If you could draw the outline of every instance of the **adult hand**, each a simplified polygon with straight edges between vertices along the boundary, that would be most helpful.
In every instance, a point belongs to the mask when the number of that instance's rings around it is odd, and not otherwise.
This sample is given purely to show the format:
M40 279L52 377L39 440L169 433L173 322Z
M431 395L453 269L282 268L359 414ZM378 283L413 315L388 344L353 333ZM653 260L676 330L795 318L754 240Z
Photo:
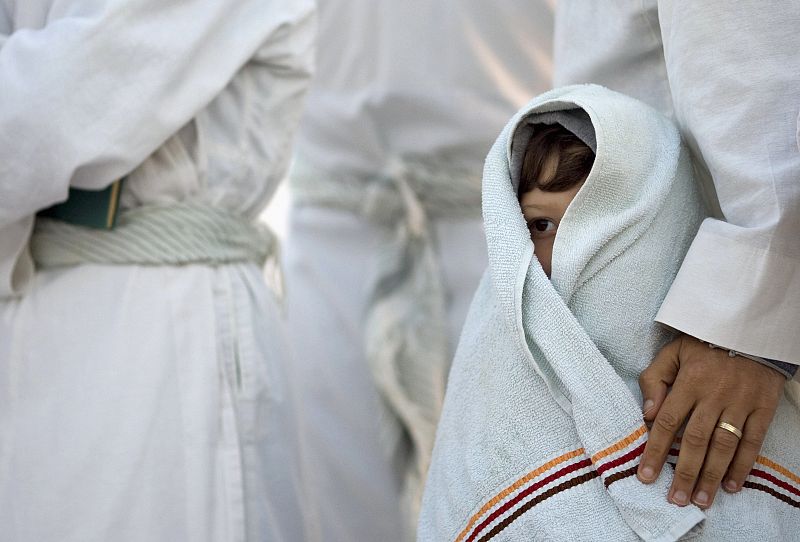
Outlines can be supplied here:
M777 371L741 356L730 357L727 350L709 348L707 344L688 336L682 336L664 347L640 377L639 382L644 400L644 419L653 423L637 475L642 482L649 483L657 480L678 431L686 421L673 483L667 498L676 505L685 506L690 501L702 508L710 507L722 481L726 491L733 492L740 490L758 455L782 393L786 378ZM717 427L718 422L726 422L743 431L741 440L732 432Z

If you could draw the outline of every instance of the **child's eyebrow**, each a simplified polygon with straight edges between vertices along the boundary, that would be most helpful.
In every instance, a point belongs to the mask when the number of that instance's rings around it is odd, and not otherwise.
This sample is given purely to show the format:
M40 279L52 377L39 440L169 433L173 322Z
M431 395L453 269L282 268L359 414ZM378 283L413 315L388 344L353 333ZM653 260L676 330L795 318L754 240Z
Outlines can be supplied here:
M542 206L538 204L527 204L529 205L524 205L522 206L523 210L528 209L535 210L540 209L544 206Z
M560 202L556 201L547 201L541 202L529 203L522 206L523 210L529 209L530 210L548 210L559 209L563 206Z

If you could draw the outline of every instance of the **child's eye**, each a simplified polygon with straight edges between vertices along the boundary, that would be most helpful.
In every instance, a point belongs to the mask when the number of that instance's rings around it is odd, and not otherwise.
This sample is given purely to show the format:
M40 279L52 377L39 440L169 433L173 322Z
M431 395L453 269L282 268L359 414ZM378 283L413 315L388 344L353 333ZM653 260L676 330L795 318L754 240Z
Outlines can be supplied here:
M559 226L554 222L545 218L536 218L528 222L528 228L531 232L531 237L535 238L540 237L546 237L555 233Z
M545 219L537 219L531 222L534 230L541 232L550 231L556 228L556 226L551 220Z
M531 233L532 237L545 237L554 234L557 228L557 224L548 219L535 219L528 222L528 226Z

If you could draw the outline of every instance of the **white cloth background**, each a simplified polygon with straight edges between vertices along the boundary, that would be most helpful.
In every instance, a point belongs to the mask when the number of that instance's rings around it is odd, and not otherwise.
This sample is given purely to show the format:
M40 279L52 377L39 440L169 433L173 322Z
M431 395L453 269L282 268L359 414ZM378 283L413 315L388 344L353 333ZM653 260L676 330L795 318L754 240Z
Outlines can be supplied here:
M296 207L290 217L290 235L286 243L287 306L292 343L298 351L292 376L303 399L299 415L303 421L301 433L310 510L316 515L309 518L313 527L308 536L314 540L397 540L408 537L404 520L400 514L401 471L397 469L406 450L389 450L389 443L381 442L382 423L394 423L372 382L364 353L363 312L376 264L374 256L380 244L388 242L391 233L372 228L369 223L346 212L314 207ZM449 340L454 350L475 287L486 267L486 252L480 219L456 221L439 221L434 227L446 291Z
M286 388L284 370L286 355L281 336L282 320L256 266L240 265L214 269L198 266L179 268L137 268L90 266L37 273L32 291L20 301L4 303L0 309L0 404L1 456L0 468L3 541L268 540L302 540L302 505L296 465L297 441L293 436L295 407Z
M13 289L8 278L28 237L34 212L66 197L68 187L100 188L128 174L121 207L190 202L218 207L254 220L285 173L292 136L310 74L314 25L312 2L304 0L168 2L149 0L96 0L81 2L1 0L0 5L0 205L1 273L0 321L0 538L13 541L304 540L295 412L284 372L287 359L280 309L255 265L156 267L90 265L22 273Z

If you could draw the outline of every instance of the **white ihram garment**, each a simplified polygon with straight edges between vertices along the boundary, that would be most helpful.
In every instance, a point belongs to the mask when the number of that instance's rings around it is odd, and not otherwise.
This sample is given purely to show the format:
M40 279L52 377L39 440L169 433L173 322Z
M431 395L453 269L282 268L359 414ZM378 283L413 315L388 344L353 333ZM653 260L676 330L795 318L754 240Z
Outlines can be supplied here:
M86 264L33 270L25 253L35 212L65 198L69 186L98 189L127 174L121 211L182 203L223 211L245 224L257 216L286 170L289 145L309 76L313 30L313 6L304 0L174 2L161 0L64 2L1 0L0 9L0 149L0 278L0 522L3 541L189 541L304 540L293 403L283 373L287 362L278 305L264 283L259 266L247 261L222 265L159 266Z
M309 536L314 540L346 540L353 531L359 535L351 540L400 540L407 527L400 514L401 468L408 446L398 446L392 457L386 450L386 425L395 426L372 381L364 356L364 309L376 268L375 255L381 245L390 241L390 235L374 228L365 220L342 212L313 207L300 207L293 211L290 224L291 234L286 243L287 302L293 323L297 325L293 345L299 347L303 328L303 362L293 364L305 398L301 404L303 451L310 449L306 466L310 491L308 495L309 507L316 513ZM486 265L485 245L479 220L437 222L435 230L448 302L446 309L449 347L455 347L474 289ZM309 251L300 256L292 248L299 245ZM345 263L339 259L343 252L351 258ZM329 454L319 453L327 447Z
M345 3L321 0L317 70L298 142L292 217L286 251L288 314L296 354L297 382L304 392L302 432L307 441L305 464L310 491L314 540L398 540L413 537L413 517L428 459L450 359L470 297L486 264L480 220L478 190L483 160L496 133L519 106L550 86L552 13L548 2L460 0L427 1L353 0ZM458 216L440 211L448 192L465 202ZM443 189L432 190L432 177L411 173L421 162L429 167ZM375 191L388 192L378 206L368 204ZM388 286L376 297L376 283ZM363 193L364 208L354 205ZM401 500L407 517L401 517Z
M656 319L697 338L753 355L800 365L800 335L796 332L800 311L800 242L800 54L800 6L796 0L765 3L752 0L737 2L678 2L671 0L647 0L643 2L591 2L562 0L558 7L555 47L556 68L555 84L598 83L640 99L675 118L693 154L698 175L717 210L716 217L705 220Z

